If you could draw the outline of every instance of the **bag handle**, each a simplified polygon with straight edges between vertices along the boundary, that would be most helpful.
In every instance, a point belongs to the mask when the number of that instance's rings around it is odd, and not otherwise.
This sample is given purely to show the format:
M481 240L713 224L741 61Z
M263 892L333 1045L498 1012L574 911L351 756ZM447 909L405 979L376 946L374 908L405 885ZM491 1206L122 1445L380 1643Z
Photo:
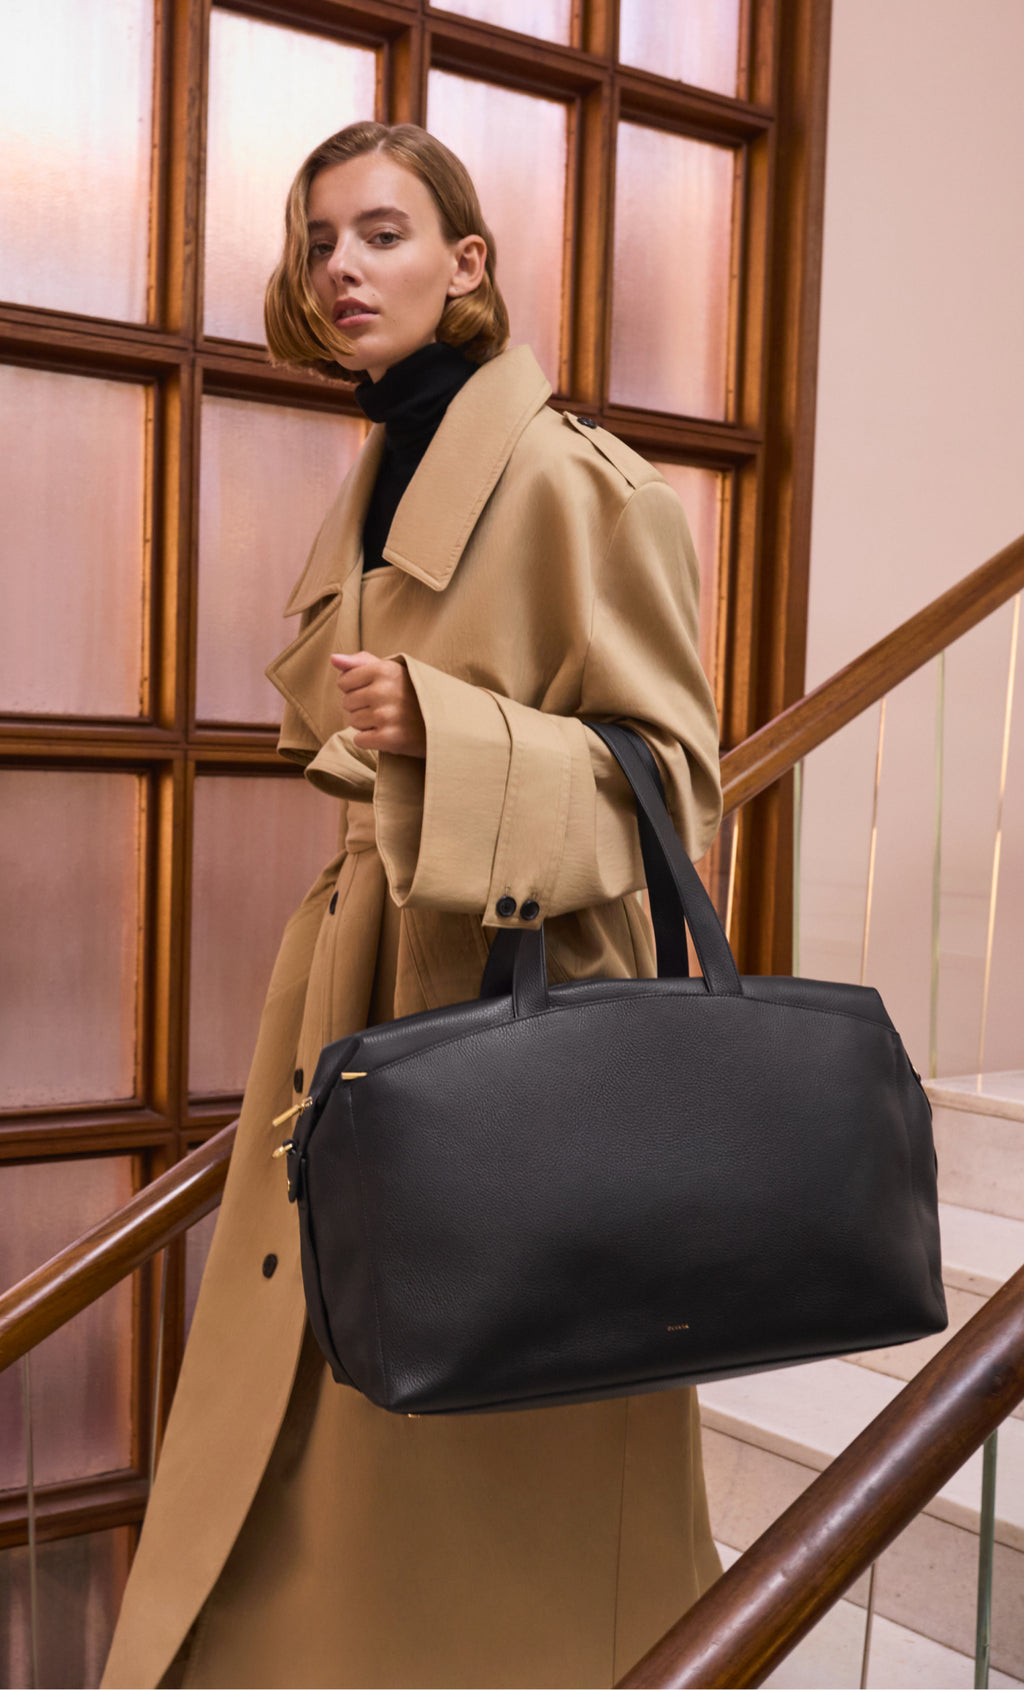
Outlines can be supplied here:
M726 935L713 905L672 824L656 760L645 740L626 725L589 722L584 724L599 736L621 767L634 793L645 874L650 898L659 977L685 977L688 973L686 925L690 931L702 968L706 989L715 995L742 996L742 987ZM502 929L495 935L481 985L480 998L512 995L515 1015L535 1012L548 1004L543 923L540 929Z

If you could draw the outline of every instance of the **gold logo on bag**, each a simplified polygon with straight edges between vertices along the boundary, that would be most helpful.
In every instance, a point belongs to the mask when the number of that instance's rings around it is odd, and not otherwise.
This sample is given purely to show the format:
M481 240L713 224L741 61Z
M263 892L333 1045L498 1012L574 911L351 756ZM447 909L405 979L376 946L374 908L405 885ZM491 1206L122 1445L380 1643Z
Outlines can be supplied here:
M690 1330L689 1323L678 1323L674 1324L669 1324L666 1329L666 1330L670 1332L686 1330Z

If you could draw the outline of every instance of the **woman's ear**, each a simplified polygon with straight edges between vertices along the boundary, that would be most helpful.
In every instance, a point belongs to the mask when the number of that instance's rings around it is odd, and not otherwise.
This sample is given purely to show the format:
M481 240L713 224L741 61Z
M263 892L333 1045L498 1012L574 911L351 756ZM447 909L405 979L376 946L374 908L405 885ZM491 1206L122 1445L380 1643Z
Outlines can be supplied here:
M487 254L486 242L480 235L469 235L457 242L453 250L456 258L456 265L446 296L452 299L471 293L478 287L485 273Z

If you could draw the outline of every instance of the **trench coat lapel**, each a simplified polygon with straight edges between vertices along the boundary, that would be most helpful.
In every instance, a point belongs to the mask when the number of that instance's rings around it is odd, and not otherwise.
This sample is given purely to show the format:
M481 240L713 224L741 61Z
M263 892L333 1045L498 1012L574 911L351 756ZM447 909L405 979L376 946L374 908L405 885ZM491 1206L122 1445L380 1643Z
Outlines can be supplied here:
M513 348L483 366L453 399L396 512L384 551L385 559L438 591L448 584L478 518L525 427L549 399L551 388L528 346ZM362 556L362 529L383 451L384 427L375 425L322 525L303 572L284 608L285 617L304 612L335 594L352 591L358 603Z
M447 587L475 525L525 427L546 402L552 391L529 348L521 345L484 364L452 400L439 427L397 509L383 553L385 559L438 592Z

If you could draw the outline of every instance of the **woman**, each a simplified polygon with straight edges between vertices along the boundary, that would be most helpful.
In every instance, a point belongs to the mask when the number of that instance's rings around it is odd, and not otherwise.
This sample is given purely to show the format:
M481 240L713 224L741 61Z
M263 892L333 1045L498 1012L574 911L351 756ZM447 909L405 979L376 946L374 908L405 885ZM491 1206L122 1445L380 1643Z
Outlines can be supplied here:
M714 706L696 657L696 569L682 511L661 476L609 434L545 406L550 390L527 348L506 351L507 319L494 276L494 248L464 167L421 129L357 124L322 144L301 168L287 204L285 254L267 292L268 344L279 359L351 378L375 427L325 521L286 612L301 616L299 635L267 671L286 701L279 749L340 806L341 848L288 925L269 989L231 1168L154 1489L105 1678L106 1685L610 1685L719 1571L707 1523L693 1391L506 1414L410 1419L388 1415L333 1381L305 1329L296 1231L271 1121L301 1094L323 1044L363 1025L474 997L494 931L544 921L555 976L653 974L651 936L633 891L643 883L631 797L617 766L580 717L631 720L658 754L675 820L694 855L712 839L720 811Z

